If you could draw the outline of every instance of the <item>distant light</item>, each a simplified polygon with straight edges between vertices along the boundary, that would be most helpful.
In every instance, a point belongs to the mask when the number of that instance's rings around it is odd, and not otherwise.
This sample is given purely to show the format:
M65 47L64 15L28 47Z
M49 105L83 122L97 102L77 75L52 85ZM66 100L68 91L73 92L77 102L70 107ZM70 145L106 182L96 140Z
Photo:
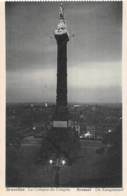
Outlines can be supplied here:
M80 105L76 105L78 104L74 105L72 106L74 107L80 107Z
M32 126L34 127L31 129L36 130L36 126Z
M111 133L113 131L110 129L109 128L108 133Z
M66 160L63 160L61 161L63 166L64 165L66 164Z
M87 137L93 136L92 135L88 130L88 132L84 134L85 139Z
M49 104L45 103L45 107L48 107L48 105Z
M51 158L49 161L50 164L53 164L53 160Z

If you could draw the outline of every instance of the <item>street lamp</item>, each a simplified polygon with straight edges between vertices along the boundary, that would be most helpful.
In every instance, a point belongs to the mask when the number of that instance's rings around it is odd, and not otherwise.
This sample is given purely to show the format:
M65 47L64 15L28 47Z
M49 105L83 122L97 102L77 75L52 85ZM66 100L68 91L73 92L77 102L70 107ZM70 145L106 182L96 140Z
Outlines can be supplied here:
M50 164L53 164L53 160L51 158L49 161Z
M66 164L66 160L62 160L61 162L63 166Z
M54 182L56 187L58 187L60 183L60 169L66 165L67 163L66 159L65 159L61 157L53 159L51 159L49 160L49 164L54 168L55 172L55 176L54 181L56 182Z

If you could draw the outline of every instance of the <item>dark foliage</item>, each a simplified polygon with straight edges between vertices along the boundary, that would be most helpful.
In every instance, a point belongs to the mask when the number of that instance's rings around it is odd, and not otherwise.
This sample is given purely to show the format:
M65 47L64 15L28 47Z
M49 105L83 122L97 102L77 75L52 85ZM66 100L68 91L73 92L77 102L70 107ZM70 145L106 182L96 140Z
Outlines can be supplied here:
M42 145L41 152L40 150L40 155L42 160L45 161L51 157L52 157L53 153L56 157L60 157L64 156L69 162L72 162L78 155L78 153L80 149L80 144L79 139L75 132L70 128L67 129L63 128L54 128L48 132L46 137L44 141L43 139Z

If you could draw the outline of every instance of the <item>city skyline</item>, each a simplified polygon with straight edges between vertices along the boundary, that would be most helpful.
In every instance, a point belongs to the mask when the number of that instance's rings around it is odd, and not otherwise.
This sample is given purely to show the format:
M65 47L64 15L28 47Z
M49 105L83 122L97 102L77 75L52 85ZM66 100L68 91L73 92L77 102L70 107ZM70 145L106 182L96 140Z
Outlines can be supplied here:
M65 10L65 17L70 35L70 42L68 44L68 98L69 102L84 102L114 103L121 102L122 97L121 90L121 77L122 55L122 2L79 2L73 3L63 3ZM16 3L6 3L6 49L7 91L7 102L41 102L46 101L51 102L55 102L56 96L56 78L57 58L56 43L54 38L53 31L55 29L58 22L58 14L59 2L53 2L51 7L51 2L33 3ZM70 34L74 34L74 37Z

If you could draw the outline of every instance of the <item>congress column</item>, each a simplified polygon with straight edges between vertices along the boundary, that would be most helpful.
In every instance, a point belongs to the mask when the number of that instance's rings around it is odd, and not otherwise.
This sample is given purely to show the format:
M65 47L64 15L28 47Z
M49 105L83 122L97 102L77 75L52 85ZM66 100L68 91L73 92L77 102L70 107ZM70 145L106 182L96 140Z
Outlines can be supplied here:
M59 11L59 22L55 30L54 34L57 44L57 87L56 104L56 108L55 115L53 123L54 128L55 127L67 127L68 121L67 123L68 118L67 101L67 42L69 41L69 37L66 24L65 22L63 8L61 4Z

